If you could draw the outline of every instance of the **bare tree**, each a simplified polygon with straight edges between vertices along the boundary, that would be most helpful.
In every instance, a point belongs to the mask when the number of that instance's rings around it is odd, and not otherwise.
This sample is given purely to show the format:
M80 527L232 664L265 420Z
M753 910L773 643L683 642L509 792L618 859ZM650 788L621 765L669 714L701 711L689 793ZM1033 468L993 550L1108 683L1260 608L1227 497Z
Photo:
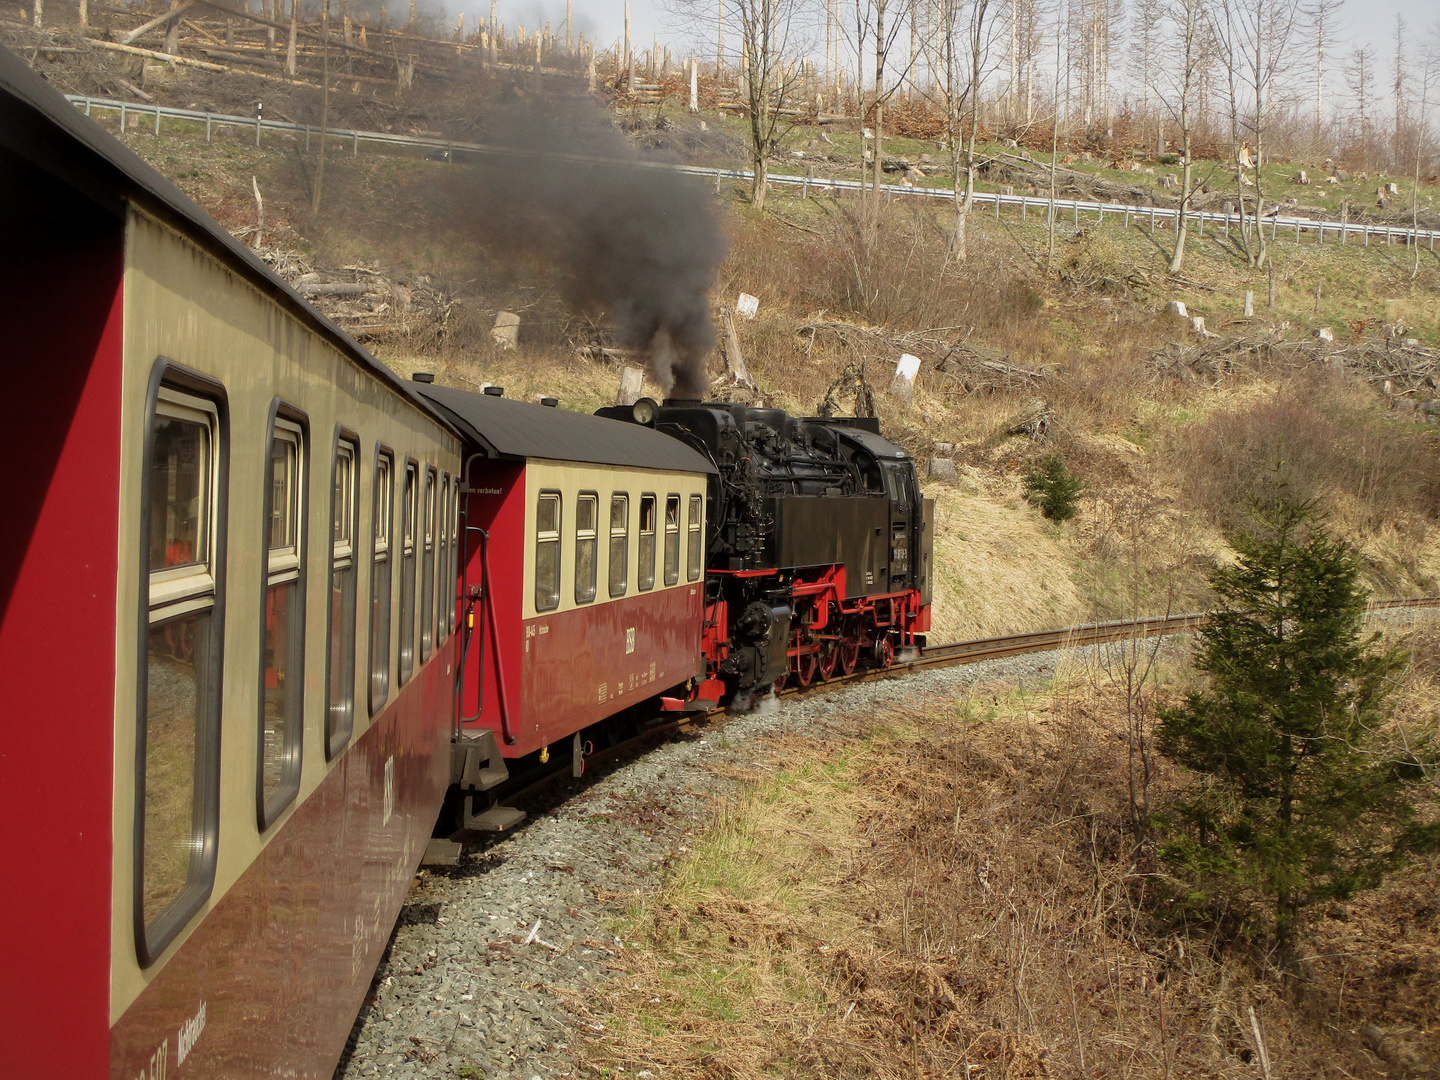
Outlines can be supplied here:
M1313 137L1318 145L1323 123L1325 65L1330 41L1338 13L1345 0L1314 0L1303 12L1308 32L1308 43L1314 55L1313 85L1314 99Z
M1016 0L1019 12L1020 77L1022 81L1024 101L1023 122L1027 127L1034 122L1034 86L1037 58L1043 45L1042 23L1045 12L1042 0Z
M1146 145L1155 145L1154 141L1145 136L1145 126L1151 119L1150 95L1153 88L1158 49L1162 34L1161 26L1165 11L1165 0L1136 0L1131 13L1130 46L1131 72L1137 83L1141 98L1140 118L1142 138Z
M1414 171L1412 181L1412 230L1418 229L1418 204L1422 159L1428 135L1428 109L1434 84L1440 76L1440 23L1437 23L1430 37L1429 47L1425 50L1419 79L1420 91L1419 110L1415 132ZM1412 243L1414 261L1412 266L1411 281L1417 277L1420 264L1420 244Z
M1253 140L1255 172L1251 217L1253 229L1241 229L1249 262L1255 268L1264 268L1269 256L1261 225L1264 209L1264 164L1268 153L1267 138L1277 83L1287 67L1298 24L1300 0L1219 0L1220 12L1214 23L1215 38L1230 70L1230 104L1233 135L1242 130ZM1237 167L1237 184L1244 173ZM1242 217L1246 214L1242 190Z
M1393 82L1392 86L1394 110L1393 151L1396 168L1400 167L1404 151L1402 147L1402 132L1406 114L1405 97L1408 80L1405 48L1407 37L1407 29L1403 17L1397 12L1395 30L1395 48L1393 64Z
M989 61L991 41L994 32L991 0L942 0L942 46L944 53L944 101L951 158L956 215L952 245L956 257L963 261L966 256L966 227L974 202L974 180L980 87ZM1016 37L1012 57L1018 59L1018 41Z
M1163 15L1169 26L1163 64L1165 75L1156 92L1179 127L1181 139L1182 182L1175 244L1169 264L1170 274L1178 274L1182 267L1188 230L1187 217L1193 195L1192 139L1195 121L1195 95L1201 63L1208 41L1207 0L1169 0Z
M670 0L668 10L679 21L690 26L698 36L707 35L713 17L717 38L717 83L726 58L724 28L728 24L737 40L732 58L741 71L740 98L746 112L746 125L752 169L751 205L758 211L764 211L769 165L791 124L785 117L803 95L804 67L792 61L807 49L812 11L808 0L715 0Z
M1060 82L1062 45L1068 12L1064 9L1069 0L1061 0L1061 6L1057 8L1055 39L1055 59L1052 90L1052 101L1054 112L1052 123L1052 147L1050 167L1049 201L1047 225L1047 272L1053 267L1056 233L1056 198L1058 151L1058 134L1060 123Z
M1082 122L1087 128L1099 121L1109 133L1111 115L1109 95L1110 85L1110 70L1116 29L1123 15L1123 0L1077 0L1070 5L1071 68L1078 79Z
M1343 71L1346 85L1356 103L1360 133L1360 153L1362 161L1368 161L1370 144L1370 123L1375 90L1375 52L1371 45L1353 47L1346 60Z
M906 26L905 14L909 0L855 0L853 38L856 60L856 90L863 130L868 113L871 117L870 139L873 156L868 170L862 153L861 195L866 225L864 232L867 247L875 239L878 229L883 167L884 112L886 104L908 80L911 66L902 62L898 71L892 71L892 52ZM873 57L873 84L868 104L863 70ZM787 0L795 4L801 0Z

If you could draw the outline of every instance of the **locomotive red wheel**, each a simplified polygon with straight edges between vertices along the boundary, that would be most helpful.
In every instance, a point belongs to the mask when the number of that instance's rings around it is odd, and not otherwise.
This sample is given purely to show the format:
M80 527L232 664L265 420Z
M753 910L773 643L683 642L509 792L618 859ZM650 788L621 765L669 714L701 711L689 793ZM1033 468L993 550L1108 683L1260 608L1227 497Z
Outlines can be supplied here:
M773 684L772 690L775 695L781 694L787 685L789 678L788 673L779 677Z
M842 674L848 676L854 673L858 665L861 649L861 642L856 638L847 637L841 640L836 651L838 655L839 665Z
M828 682L832 680L835 674L840 651L837 643L830 643L820 655L818 663L818 672L822 682Z
M800 655L797 659L795 675L797 685L802 689L811 686L820 667L818 654L812 652Z
M893 643L887 636L880 642L880 667L883 669L891 667L895 659L895 651Z

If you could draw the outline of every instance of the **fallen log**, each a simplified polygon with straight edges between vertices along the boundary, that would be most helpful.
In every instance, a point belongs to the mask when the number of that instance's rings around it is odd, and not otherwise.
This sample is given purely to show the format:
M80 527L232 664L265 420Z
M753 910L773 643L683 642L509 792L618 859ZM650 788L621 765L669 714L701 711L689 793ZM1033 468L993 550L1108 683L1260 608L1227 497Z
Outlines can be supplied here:
M304 296L360 296L372 290L370 286L364 284L348 283L307 283L298 285L298 289Z
M95 39L90 39L89 44L95 47L153 58L179 65L194 67L208 71L227 74L233 74L279 82L311 89L321 89L319 84L307 82L296 78L273 75L245 68L240 68L203 61L164 52Z
M174 8L169 10L159 16L145 22L138 27L125 34L119 39L119 43L128 45L143 35L165 23L172 21L184 12L194 7L200 0L187 0Z

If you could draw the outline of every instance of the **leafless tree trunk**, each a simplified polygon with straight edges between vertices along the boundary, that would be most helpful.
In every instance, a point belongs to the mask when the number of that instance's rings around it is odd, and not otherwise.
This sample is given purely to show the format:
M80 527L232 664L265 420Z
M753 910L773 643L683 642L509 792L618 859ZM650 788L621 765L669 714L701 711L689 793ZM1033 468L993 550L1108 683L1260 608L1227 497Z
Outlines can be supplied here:
M784 115L804 92L804 67L790 62L810 44L802 36L808 9L803 6L806 0L718 0L713 10L708 0L674 0L669 10L692 25L697 33L706 32L714 10L717 51L717 81L725 63L725 25L737 31L735 61L742 71L740 94L746 113L746 124L752 169L751 205L758 211L764 210L770 162L789 127Z
M1406 111L1405 96L1408 83L1405 47L1407 39L1407 28L1403 18L1398 12L1396 16L1393 91L1394 113L1393 151L1395 164L1398 169L1401 165L1404 152L1402 144L1403 140L1403 129Z
M1313 75L1314 99L1313 139L1318 148L1323 124L1325 66L1330 39L1342 0L1315 0L1304 12L1310 34L1309 43L1314 50L1315 64Z
M321 206L323 179L326 156L326 145L328 141L329 77L330 73L328 37L329 8L330 0L322 0L321 19L322 87L322 102L319 153L314 188L312 195L312 215L318 215Z
M175 14L168 22L164 42L164 52L174 55L177 51L180 27L179 15ZM175 13L180 6L181 0L171 0L170 10Z
M991 0L944 0L941 29L945 50L947 136L950 146L956 216L951 248L959 261L966 259L968 217L973 210L979 97L984 71L988 62L990 41L993 32Z
M1344 71L1346 84L1356 102L1359 123L1361 160L1368 163L1370 152L1370 133L1371 105L1374 96L1375 58L1373 47L1368 45L1354 47L1346 60Z
M1163 0L1138 0L1133 9L1130 34L1132 71L1138 82L1141 96L1140 120L1142 145L1154 145L1154 140L1146 137L1145 126L1152 120L1150 96L1154 82L1156 56L1161 36L1161 25L1165 15L1165 6Z
M1428 133L1428 113L1429 95L1440 60L1435 54L1440 52L1440 26L1437 30L1430 55L1426 55L1420 78L1420 91L1419 112L1416 125L1414 159L1414 171L1412 181L1412 233L1418 229L1418 205L1422 158ZM1417 277L1420 264L1420 246L1417 240L1411 244L1413 249L1412 282Z
M1052 92L1055 113L1052 124L1052 147L1049 194L1047 271L1052 268L1055 252L1056 224L1056 192L1058 149L1058 131L1060 124L1060 81L1062 46L1066 21L1066 13L1062 7L1057 10L1055 61Z
M1204 0L1172 0L1166 15L1173 28L1174 36L1166 66L1172 73L1171 86L1161 96L1178 124L1181 136L1182 180L1175 244L1169 264L1170 274L1178 274L1182 268L1188 228L1187 216L1192 196L1192 138L1194 122L1193 97L1197 71L1205 42Z
M1262 228L1265 184L1263 167L1268 155L1267 136L1276 83L1288 65L1299 9L1299 0L1221 0L1221 17L1216 24L1217 37L1225 39L1227 56L1244 86L1247 125L1254 141L1255 191L1252 216L1256 245L1249 249L1252 266L1262 269L1269 255Z
M857 75L862 65L867 41L873 49L874 72L872 149L874 158L870 163L868 183L862 155L861 193L865 224L865 243L868 249L878 238L880 204L883 170L884 111L889 100L908 79L910 67L895 72L890 65L892 51L904 26L904 19L891 19L893 0L855 0ZM863 128L866 113L863 79L856 77ZM887 79L887 73L895 75L893 79Z
M296 74L297 56L298 6L299 0L291 0L290 7L290 23L285 64L285 73L293 78Z

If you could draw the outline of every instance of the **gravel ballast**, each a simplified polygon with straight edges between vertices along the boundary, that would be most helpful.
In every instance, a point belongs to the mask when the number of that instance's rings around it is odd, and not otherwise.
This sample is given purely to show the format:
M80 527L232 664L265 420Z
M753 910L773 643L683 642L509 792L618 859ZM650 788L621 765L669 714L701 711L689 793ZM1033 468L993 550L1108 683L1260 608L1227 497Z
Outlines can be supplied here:
M916 673L772 703L750 714L703 724L592 783L566 801L463 859L455 870L423 870L409 896L337 1077L506 1078L524 1080L581 1074L576 1037L588 1024L580 1005L592 984L613 976L612 960L632 946L612 933L634 896L657 886L675 860L684 856L692 835L708 826L715 797L737 784L724 778L751 767L764 755L764 739L775 734L814 736L855 731L854 717L869 717L915 696L957 695L978 682L1038 687L1051 679L1058 654L1038 653ZM1088 649L1066 654L1078 661Z

